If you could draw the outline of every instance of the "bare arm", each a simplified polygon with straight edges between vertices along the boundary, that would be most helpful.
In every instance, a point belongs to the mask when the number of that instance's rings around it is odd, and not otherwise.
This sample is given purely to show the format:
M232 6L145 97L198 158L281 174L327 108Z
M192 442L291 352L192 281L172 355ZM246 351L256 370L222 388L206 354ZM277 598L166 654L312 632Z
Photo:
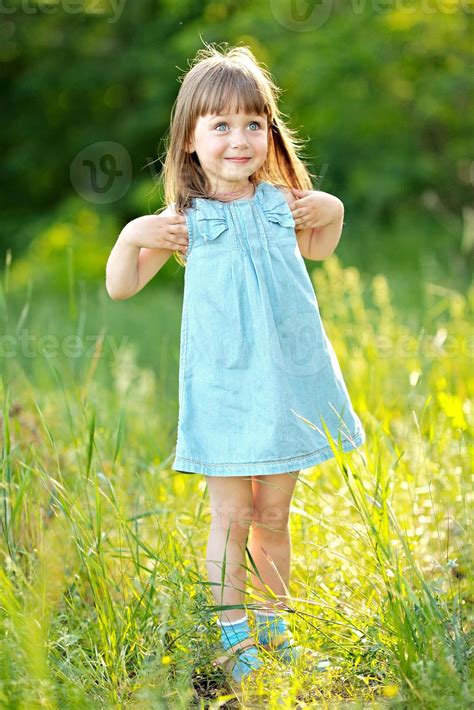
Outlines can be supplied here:
M138 269L138 259L140 248L129 243L124 239L125 227L118 238L116 243L113 248L107 262L106 269L106 289L110 297L114 300L122 300L129 297L133 292L137 283Z
M344 210L342 205L340 215L332 222L322 227L304 228L296 232L301 254L307 259L317 261L321 261L327 258L333 254L340 240L343 227Z
M115 300L124 300L130 298L141 290L163 266L176 249L185 252L188 244L187 230L184 217L177 214L169 207L158 215L146 215L133 220L126 225L120 234L115 245L112 250L106 265L106 289L111 298Z

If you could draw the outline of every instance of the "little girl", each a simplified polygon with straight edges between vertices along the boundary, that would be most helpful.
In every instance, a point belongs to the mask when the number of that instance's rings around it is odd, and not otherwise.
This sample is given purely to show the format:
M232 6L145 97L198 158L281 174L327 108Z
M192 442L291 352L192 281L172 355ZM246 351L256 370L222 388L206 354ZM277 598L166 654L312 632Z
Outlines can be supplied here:
M330 194L312 189L310 174L297 154L297 140L283 120L277 105L278 89L247 47L235 47L223 52L207 44L196 56L181 85L173 111L164 169L165 209L158 214L140 217L125 225L107 262L107 291L114 300L128 298L142 289L172 254L186 267L180 344L179 413L174 471L205 475L210 498L211 522L207 548L207 569L216 602L227 609L219 616L221 640L233 678L240 681L263 664L264 648L288 663L299 658L303 649L294 644L282 613L289 581L291 549L289 511L299 471L334 457L326 432L347 452L364 444L365 432L353 408L336 356L322 324L317 299L303 259L322 260L333 254L341 235L344 210L341 200ZM246 582L245 553L250 531L249 549L259 572L252 575L252 586L268 600L256 614L257 639L252 636L246 614L242 615ZM267 587L275 594L269 600Z

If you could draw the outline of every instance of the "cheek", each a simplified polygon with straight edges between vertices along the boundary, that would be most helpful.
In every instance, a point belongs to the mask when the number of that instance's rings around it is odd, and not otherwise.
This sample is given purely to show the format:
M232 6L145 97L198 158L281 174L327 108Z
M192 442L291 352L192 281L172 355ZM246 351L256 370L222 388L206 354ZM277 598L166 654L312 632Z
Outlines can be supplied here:
M213 139L214 138L209 138L206 143L205 148L205 153L208 159L212 159L220 156L224 150L224 146L222 145L221 141Z
M268 143L265 137L263 137L256 143L255 147L261 155L265 155L267 153L268 149Z
M258 136L255 141L255 145L257 149L261 152L264 152L268 150L268 141L265 135L261 136Z

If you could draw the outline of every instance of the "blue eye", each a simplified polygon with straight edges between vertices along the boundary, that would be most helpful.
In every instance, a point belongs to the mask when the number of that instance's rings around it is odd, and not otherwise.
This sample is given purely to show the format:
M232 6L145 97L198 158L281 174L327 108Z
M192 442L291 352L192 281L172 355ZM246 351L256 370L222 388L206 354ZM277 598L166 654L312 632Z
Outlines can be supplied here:
M251 121L249 125L251 124L255 124L259 129L261 126L261 125L259 122L255 121ZM214 127L217 129L222 125L229 125L225 122L220 122ZM221 132L223 131L219 131L217 132Z

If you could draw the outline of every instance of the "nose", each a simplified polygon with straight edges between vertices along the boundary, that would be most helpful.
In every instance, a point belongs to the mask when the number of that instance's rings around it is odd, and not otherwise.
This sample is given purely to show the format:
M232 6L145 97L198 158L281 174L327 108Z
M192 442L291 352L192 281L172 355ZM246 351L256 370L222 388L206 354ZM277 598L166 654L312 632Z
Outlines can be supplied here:
M248 140L244 131L240 130L236 130L232 135L231 146L237 148L248 145Z

